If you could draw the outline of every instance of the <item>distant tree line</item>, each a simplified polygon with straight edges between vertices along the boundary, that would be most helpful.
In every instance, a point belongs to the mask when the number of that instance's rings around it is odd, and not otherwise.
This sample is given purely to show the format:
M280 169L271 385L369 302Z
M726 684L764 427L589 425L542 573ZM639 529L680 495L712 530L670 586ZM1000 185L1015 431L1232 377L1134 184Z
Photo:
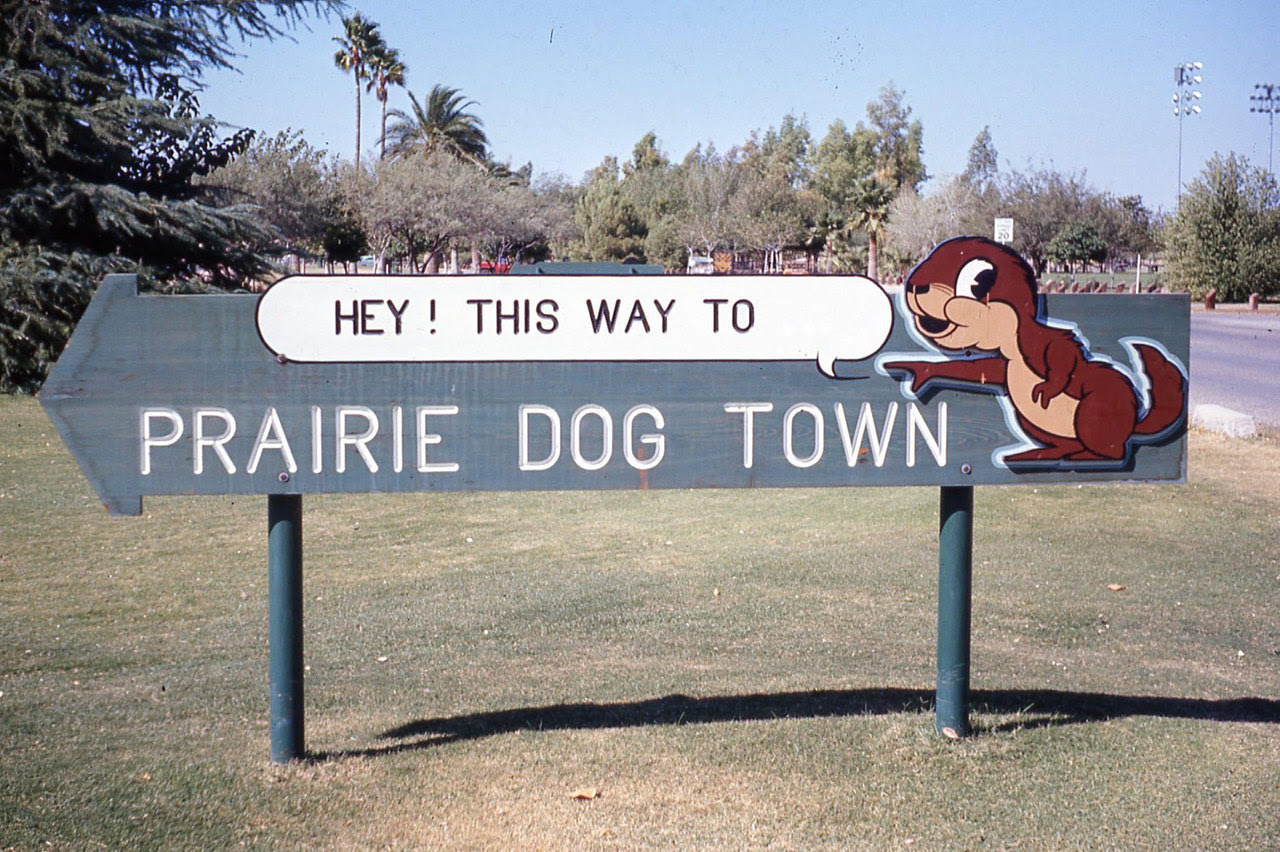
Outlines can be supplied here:
M964 233L989 234L997 216L1015 220L1013 244L1041 274L1161 257L1164 282L1198 294L1215 287L1223 299L1280 295L1280 197L1274 177L1238 155L1215 156L1189 185L1174 216L1151 211L1138 196L1115 196L1050 166L1001 167L989 127L978 132L961 175L931 178L925 166L924 130L898 87L886 84L853 127L838 119L816 138L803 118L792 115L721 152L709 141L673 158L650 130L624 159L610 154L578 182L495 160L475 103L450 85L409 92L409 70L374 22L357 13L342 18L333 62L354 80L357 141L352 160L315 150L298 129L263 138L250 130L230 132L200 109L197 93L204 70L232 65L234 38L275 38L305 15L335 13L337 0L301 0L79 3L70 0L0 1L0 390L36 390L104 273L138 271L146 286L170 292L254 288L307 264L354 270L370 255L376 270L392 272L478 271L493 264L554 259L650 262L681 271L694 256L751 255L760 271L779 271L787 254L806 253L817 270L900 276L940 241ZM377 158L362 158L361 115L367 94L379 105ZM406 87L406 109L389 105L395 87Z
M903 192L913 191L925 181L921 122L912 119L902 92L889 84L867 108L867 117L851 129L837 119L820 140L814 140L804 120L787 114L778 127L752 133L746 141L720 154L712 144L698 145L677 162L671 160L652 131L638 140L627 162L608 157L587 176L574 214L582 235L572 252L588 260L612 260L632 257L681 269L691 255L708 255L717 250L761 252L767 269L774 268L783 249L796 248L828 254L828 267L834 271L858 267L875 276L892 200Z

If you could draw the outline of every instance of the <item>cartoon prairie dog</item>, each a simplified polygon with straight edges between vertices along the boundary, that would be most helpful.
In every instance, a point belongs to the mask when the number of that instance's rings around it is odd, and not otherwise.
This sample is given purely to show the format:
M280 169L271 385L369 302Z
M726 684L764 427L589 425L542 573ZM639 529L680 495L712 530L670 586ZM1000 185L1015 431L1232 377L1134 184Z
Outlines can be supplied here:
M1092 358L1072 330L1049 326L1040 315L1034 273L1024 259L1004 246L981 237L962 237L943 242L911 272L904 286L905 302L917 331L944 353L977 353L976 357L942 361L898 360L883 363L886 372L910 377L913 393L935 383L963 390L991 390L1007 393L1021 428L1038 447L1004 457L1004 463L1015 468L1092 466L1101 463L1126 464L1134 443L1155 440L1182 420L1186 403L1186 377L1155 345L1131 343L1150 384L1150 407L1142 412L1140 396L1128 377L1107 361Z

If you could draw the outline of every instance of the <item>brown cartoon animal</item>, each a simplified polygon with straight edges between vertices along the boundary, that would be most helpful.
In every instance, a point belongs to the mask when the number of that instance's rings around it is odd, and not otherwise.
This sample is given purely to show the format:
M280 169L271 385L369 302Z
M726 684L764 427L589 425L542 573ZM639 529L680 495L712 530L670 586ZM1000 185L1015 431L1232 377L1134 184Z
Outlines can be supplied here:
M1007 394L1024 434L1041 446L1003 457L1009 467L1087 467L1099 463L1126 464L1135 442L1155 439L1182 420L1186 402L1186 376L1158 347L1144 343L1131 344L1151 384L1149 409L1142 413L1139 395L1129 377L1106 361L1093 358L1071 330L1049 326L1041 318L1033 270L1018 254L998 243L979 237L962 237L943 242L911 272L904 286L905 303L918 332L943 352L992 354L953 360L895 360L882 365L886 371L911 377L913 394L934 382L969 390L993 390Z

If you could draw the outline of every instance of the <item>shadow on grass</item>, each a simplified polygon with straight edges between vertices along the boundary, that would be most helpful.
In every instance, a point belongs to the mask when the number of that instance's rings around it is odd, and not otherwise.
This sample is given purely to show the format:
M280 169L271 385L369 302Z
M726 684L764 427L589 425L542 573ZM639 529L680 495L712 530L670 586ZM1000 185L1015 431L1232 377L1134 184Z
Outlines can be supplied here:
M931 690L895 688L693 697L681 695L619 703L578 703L508 709L413 721L381 733L380 739L399 741L378 747L313 753L311 759L321 760L350 757L373 757L526 730L581 730L797 718L844 717L932 712L935 693ZM1042 690L975 690L970 694L973 713L1004 718L975 725L977 733L1077 724L1125 717L1144 716L1224 722L1260 722L1280 725L1280 701L1260 698L1207 699L1136 696Z

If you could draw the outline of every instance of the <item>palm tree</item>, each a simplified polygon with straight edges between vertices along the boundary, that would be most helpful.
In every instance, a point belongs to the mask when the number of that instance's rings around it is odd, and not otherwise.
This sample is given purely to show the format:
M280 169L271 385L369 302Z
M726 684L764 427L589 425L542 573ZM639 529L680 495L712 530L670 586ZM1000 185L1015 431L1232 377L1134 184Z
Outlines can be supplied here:
M878 280L879 268L879 245L889 218L890 210L889 206L895 196L893 186L875 177L861 183L856 211L850 226L864 229L868 236L867 276Z
M381 106L380 143L381 149L380 158L386 158L386 131L388 88L393 85L404 85L407 68L400 59L398 50L383 45L368 57L370 77L365 89L373 91Z
M357 12L351 16L343 18L344 34L333 38L341 47L334 55L335 65L345 72L350 72L354 74L356 86L356 140L355 163L359 167L361 142L361 99L362 77L368 60L381 49L385 49L385 45L378 31L378 25Z
M391 110L389 114L395 120L384 135L390 139L389 150L392 156L402 156L415 151L428 155L436 151L479 164L483 163L487 153L488 141L479 118L466 110L477 102L465 99L458 89L437 84L428 93L425 108L410 91L411 111Z

